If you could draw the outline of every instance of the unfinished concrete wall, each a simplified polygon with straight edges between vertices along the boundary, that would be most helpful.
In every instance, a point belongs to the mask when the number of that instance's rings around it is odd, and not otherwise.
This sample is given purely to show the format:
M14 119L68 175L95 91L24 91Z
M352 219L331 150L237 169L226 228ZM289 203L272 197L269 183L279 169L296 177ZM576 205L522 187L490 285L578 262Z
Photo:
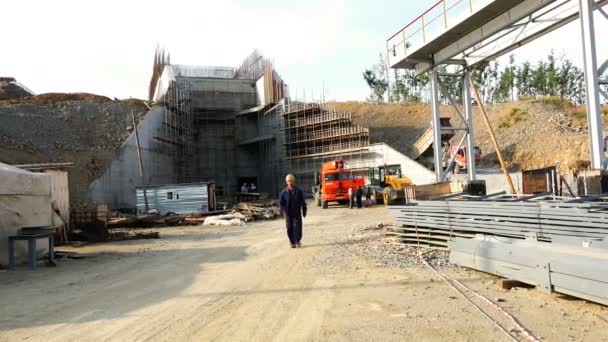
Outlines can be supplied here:
M402 174L412 180L416 184L430 184L435 182L435 177L434 172L430 170L421 164L403 154L385 143L380 144L374 144L370 146L371 150L374 155L374 159L372 162L376 167L384 164L391 165L401 165Z
M195 136L193 142L195 146L194 167L193 175L197 181L205 182L210 181L215 181L217 191L220 196L224 193L234 193L237 188L236 163L236 151L234 120L230 119L231 114L218 114L214 115L198 113L197 115L197 122L195 130ZM222 116L226 119L221 120Z
M18 103L0 104L0 161L9 164L30 164L67 162L74 163L74 167L70 169L69 182L70 207L74 209L91 208L95 207L88 196L89 185L105 171L115 157L116 152L132 132L131 111L138 117L148 111L138 100L113 101L92 95L82 94L47 94L25 99ZM80 98L87 100L73 100Z
M111 209L136 208L136 188L143 185L140 173L136 139L134 131L127 139L116 155L114 159L104 173L90 185L90 196L95 202L108 204ZM170 184L176 182L177 175L176 168L176 158L175 147L171 145L158 140L159 130L165 129L162 125L166 109L155 105L145 116L138 126L138 130L145 176L147 185L155 185Z
M178 77L177 81L180 87L185 87L190 93L192 101L191 105L194 109L199 108L203 108L207 110L232 110L237 111L254 107L257 105L257 97L256 93L255 82L248 80L226 79L186 78Z

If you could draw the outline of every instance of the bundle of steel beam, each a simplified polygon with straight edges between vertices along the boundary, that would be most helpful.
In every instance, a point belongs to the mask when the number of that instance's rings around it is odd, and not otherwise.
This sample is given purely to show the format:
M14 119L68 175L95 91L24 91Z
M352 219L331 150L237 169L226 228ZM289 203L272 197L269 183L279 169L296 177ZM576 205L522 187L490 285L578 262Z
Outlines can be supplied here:
M608 240L572 238L563 238L558 242L549 243L538 241L536 235L532 234L524 240L479 235L472 239L456 238L448 243L451 263L512 279L536 286L540 290L546 292L556 292L608 305Z
M552 241L561 237L601 238L608 237L608 202L578 202L554 200L544 201L451 200L433 200L431 201L420 201L412 204L388 207L396 218L399 227L393 229L391 234L401 237L406 244L440 248L447 248L449 240L455 237L471 238L480 233L499 236L523 239L527 233L536 233L540 241Z

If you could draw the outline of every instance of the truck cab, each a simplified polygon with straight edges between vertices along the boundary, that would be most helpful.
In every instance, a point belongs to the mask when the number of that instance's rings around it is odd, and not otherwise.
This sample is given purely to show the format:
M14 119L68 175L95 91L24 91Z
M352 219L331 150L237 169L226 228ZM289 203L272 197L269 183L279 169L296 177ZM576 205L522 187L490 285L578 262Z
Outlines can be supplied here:
M345 168L345 160L335 160L335 161L324 163L320 171L317 175L317 183L319 186L315 191L315 200L318 205L327 209L329 202L336 202L340 204L344 204L348 203L350 199L348 193L348 189L352 187L354 192L360 186L365 186L364 175Z

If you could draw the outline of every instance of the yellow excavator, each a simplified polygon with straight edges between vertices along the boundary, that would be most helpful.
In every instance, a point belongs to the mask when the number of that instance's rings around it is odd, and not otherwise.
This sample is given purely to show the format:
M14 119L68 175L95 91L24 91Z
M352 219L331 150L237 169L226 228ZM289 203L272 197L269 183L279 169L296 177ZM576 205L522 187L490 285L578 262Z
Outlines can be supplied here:
M398 165L391 165L389 166L385 165L378 168L378 172L380 181L380 185L383 189L383 199L385 205L401 204L405 202L405 187L414 185L414 183L407 177L401 175L401 167Z

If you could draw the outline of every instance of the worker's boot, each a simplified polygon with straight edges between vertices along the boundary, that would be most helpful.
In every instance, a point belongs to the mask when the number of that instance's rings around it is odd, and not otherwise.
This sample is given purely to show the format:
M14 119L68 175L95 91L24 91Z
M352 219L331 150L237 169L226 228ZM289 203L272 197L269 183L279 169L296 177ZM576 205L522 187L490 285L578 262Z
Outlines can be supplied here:
M296 244L291 244L291 248L296 248Z
M298 249L299 248L301 248L301 244L299 241L297 244Z

